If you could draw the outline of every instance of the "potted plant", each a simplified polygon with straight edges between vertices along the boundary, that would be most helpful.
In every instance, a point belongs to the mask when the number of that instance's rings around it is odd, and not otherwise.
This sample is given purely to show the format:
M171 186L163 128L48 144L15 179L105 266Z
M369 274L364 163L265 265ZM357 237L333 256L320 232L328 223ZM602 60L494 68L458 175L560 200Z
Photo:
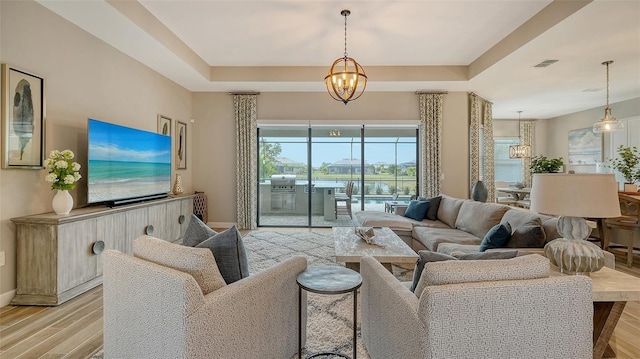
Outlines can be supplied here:
M531 157L531 163L530 167L531 173L557 173L564 164L562 157L556 158L548 158L542 155Z
M627 147L620 145L617 150L620 158L609 159L610 166L621 173L625 179L624 190L626 192L637 192L638 190L637 182L640 182L640 154L636 146L631 147Z

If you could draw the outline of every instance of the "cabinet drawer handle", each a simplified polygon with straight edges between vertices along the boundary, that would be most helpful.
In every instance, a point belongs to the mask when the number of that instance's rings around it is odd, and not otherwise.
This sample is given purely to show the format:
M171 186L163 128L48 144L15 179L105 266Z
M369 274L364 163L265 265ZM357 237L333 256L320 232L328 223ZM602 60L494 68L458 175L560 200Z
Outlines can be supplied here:
M103 252L105 248L105 243L102 241L97 241L93 244L92 248L92 252L96 255L97 255Z
M179 224L183 224L185 221L185 217L184 215L180 215L178 219Z
M148 235L152 235L154 230L154 229L153 225L149 225L145 227L145 234Z

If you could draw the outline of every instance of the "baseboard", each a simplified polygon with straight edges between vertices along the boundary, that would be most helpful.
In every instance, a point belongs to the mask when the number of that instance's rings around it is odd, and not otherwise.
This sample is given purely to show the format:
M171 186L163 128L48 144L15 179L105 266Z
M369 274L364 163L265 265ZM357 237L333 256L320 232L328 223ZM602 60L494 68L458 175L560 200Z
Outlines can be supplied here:
M236 223L232 222L207 222L207 225L212 228L229 228L233 226L233 225L237 225Z
M10 304L11 300L15 297L16 291L15 289L1 294L0 295L0 307L3 307Z

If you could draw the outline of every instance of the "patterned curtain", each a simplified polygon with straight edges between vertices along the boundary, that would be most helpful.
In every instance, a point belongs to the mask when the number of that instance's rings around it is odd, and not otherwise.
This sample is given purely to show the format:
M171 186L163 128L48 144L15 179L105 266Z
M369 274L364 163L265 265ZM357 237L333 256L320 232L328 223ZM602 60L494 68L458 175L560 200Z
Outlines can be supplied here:
M440 93L419 93L420 129L420 154L422 162L420 168L420 183L421 189L419 192L423 196L430 197L437 196L440 192L441 160L442 106L444 94Z
M251 94L234 94L233 97L235 113L237 148L236 162L237 202L237 221L239 229L255 229L257 226L257 192L256 188L257 178L257 95Z
M487 101L473 93L469 93L470 109L469 129L470 143L470 190L478 180L482 180L487 190L489 199L495 198L495 181L494 158L493 122L492 115L492 103ZM480 134L482 130L482 139Z
M531 146L532 151L531 152L533 156L533 149L535 129L535 121L528 120L526 121L521 121L520 123L519 134L522 140L522 144ZM532 177L530 172L531 158L523 158L522 174L523 182L526 187L531 187L532 183Z

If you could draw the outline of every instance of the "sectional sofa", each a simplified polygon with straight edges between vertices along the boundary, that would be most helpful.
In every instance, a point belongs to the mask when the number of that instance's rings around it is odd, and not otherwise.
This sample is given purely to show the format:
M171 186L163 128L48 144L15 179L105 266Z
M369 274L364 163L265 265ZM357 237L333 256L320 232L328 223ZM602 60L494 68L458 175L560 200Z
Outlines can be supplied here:
M556 228L558 218L539 214L528 210L494 203L485 203L451 197L443 194L439 196L439 201L432 201L438 206L436 218L432 220L426 218L420 221L405 217L401 211L390 213L375 211L364 211L355 213L355 219L360 226L371 227L381 226L390 228L411 247L416 251L425 250L450 254L454 252L470 253L479 251L480 244L487 233L491 228L500 223L509 223L512 229L512 235L505 247L506 251L517 249L519 253L543 253L543 249L546 243L560 237ZM605 252L605 265L613 268L615 260L612 254Z

